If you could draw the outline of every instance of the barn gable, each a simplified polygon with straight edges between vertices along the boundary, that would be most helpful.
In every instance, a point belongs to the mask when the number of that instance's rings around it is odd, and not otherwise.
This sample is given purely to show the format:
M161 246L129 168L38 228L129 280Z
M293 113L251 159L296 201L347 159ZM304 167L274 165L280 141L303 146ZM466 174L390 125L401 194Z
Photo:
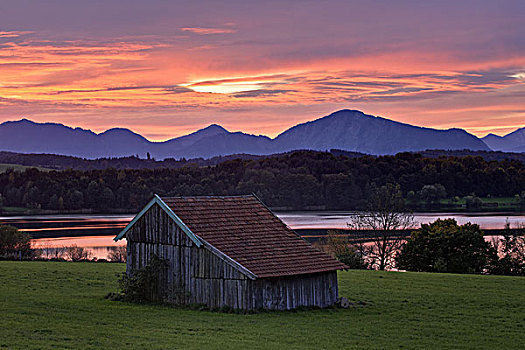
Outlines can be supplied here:
M187 234L190 239L199 247L201 246L201 242L172 210L166 204L156 193L153 198L133 219L113 240L117 241L124 237L129 230L153 205L157 205L164 210L167 215L180 227L183 232Z
M256 277L253 273L226 255L209 243L200 239L185 225L182 221L165 203L157 194L114 239L116 241L121 239L125 236L129 236L133 241L145 243L150 243L174 245L180 245L188 247L193 243L198 247L204 246L219 259L233 268L237 270L248 278L255 279ZM162 232L158 226L171 227L167 232ZM154 218L150 216L151 211Z

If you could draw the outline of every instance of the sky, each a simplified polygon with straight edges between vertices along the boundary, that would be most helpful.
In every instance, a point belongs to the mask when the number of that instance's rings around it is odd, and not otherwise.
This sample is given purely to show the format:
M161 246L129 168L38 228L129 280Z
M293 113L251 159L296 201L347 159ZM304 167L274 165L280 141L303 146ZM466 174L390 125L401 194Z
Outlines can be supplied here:
M295 124L318 118L340 109L357 109L366 113L416 125L442 129L460 127L480 137L490 132L503 135L525 125L525 1L521 0L360 1L230 1L106 0L102 1L50 0L42 1L8 0L0 2L0 122L25 118L40 122L57 122L101 132L112 127L126 127L153 140L163 140L182 135L214 123L220 124L229 130L275 136Z

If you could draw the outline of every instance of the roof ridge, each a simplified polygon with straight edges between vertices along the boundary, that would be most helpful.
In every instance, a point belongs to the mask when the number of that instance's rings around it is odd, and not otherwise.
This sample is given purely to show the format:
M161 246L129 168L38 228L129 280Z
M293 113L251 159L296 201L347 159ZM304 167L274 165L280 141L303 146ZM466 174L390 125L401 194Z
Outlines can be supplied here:
M216 199L223 198L250 198L255 196L251 194L247 194L249 195L238 195L218 196L161 196L162 199L168 199L172 198L181 199L213 199L218 198Z

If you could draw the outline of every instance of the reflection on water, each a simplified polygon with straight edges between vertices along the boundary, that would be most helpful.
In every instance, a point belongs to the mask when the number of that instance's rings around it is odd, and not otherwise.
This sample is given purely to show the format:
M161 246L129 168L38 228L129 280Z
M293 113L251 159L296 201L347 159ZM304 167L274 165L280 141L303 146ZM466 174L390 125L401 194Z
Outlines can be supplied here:
M417 225L432 222L438 219L453 218L461 225L470 222L478 225L484 229L502 229L508 219L512 227L520 223L525 223L525 215L513 213L414 213L414 218ZM347 224L351 219L352 212L277 212L276 214L289 226L294 229L343 229L348 228Z
M9 224L29 233L34 237L32 241L35 248L50 247L65 247L74 245L89 249L94 257L106 259L111 247L125 245L125 239L115 243L112 238L129 223L134 215L127 215L68 215L0 217L0 224ZM318 212L276 212L277 216L293 229L346 229L352 214L351 212L332 212L320 211ZM452 213L414 213L417 224L432 222L439 218L454 218L460 225L469 222L478 224L482 229L502 229L508 220L512 226L525 222L525 215L513 213L468 213L464 214Z
M69 237L47 238L31 239L32 248L43 250L48 257L52 257L58 254L57 248L75 246L87 249L90 253L90 258L103 259L107 259L112 247L125 246L127 241L123 239L116 242L113 240L113 236L85 236L83 237Z
M22 231L30 233L35 238L76 236L107 235L114 235L124 228L132 219L134 215L56 215L52 216L26 216L0 217L0 224L7 224L12 225L18 228Z

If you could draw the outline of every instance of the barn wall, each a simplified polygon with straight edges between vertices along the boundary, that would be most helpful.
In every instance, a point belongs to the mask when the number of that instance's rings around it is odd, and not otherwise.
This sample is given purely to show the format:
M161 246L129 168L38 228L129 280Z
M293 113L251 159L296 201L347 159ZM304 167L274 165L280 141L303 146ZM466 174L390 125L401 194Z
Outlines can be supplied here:
M212 308L216 307L229 306L236 309L291 309L304 305L326 307L334 304L338 296L336 272L322 273L281 278L269 278L252 280L233 266L205 246L198 248L158 205L154 205L127 231L127 273L146 266L153 254L168 261L168 267L163 277L164 285L159 293L168 291L170 301L185 304L205 304Z
M269 278L254 280L250 292L253 297L253 301L252 308L257 309L280 309L278 310L293 309L302 306L313 306L326 307L334 305L338 297L337 271L330 272L277 278Z
M234 308L245 309L249 308L247 297L248 280L246 276L202 245L199 249L159 206L155 205L140 218L127 233L128 249L127 269L128 273L145 266L154 254L168 261L168 268L163 278L165 282L164 291L169 291L173 302L179 302L185 304L205 304L211 307L221 307L227 305Z

